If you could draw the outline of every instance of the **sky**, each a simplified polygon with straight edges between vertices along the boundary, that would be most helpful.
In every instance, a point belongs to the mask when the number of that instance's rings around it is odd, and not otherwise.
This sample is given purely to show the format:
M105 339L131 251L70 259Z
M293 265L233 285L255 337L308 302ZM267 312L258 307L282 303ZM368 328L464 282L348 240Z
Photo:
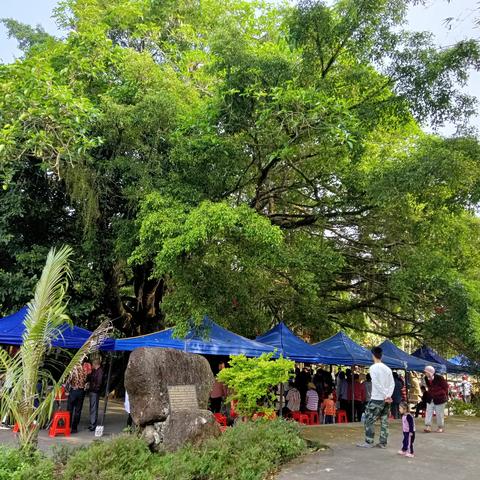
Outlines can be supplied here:
M480 0L424 0L424 4L411 7L408 16L408 26L410 30L429 31L434 34L436 43L440 46L447 46L466 38L475 38L480 40L480 27L475 25L475 18L480 19ZM52 12L58 0L0 0L0 18L10 17L25 23L33 25L40 24L48 33L59 34L54 21L51 17ZM0 61L10 62L19 56L15 40L8 39L4 26L0 24ZM465 88L466 93L476 96L480 101L480 72L472 72L468 84ZM480 130L480 111L471 123ZM453 133L453 127L448 125L440 132L447 135ZM450 18L454 19L447 25L444 20Z

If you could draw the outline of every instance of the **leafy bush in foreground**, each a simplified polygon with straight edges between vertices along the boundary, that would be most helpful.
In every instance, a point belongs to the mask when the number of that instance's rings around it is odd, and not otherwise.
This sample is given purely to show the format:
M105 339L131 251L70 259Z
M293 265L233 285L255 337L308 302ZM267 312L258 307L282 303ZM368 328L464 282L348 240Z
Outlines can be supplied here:
M97 442L73 455L68 461L63 475L62 480L227 480L261 480L280 465L301 454L305 448L305 442L300 438L297 425L281 420L275 421L261 421L244 423L229 429L219 438L210 440L200 447L187 446L177 452L164 455L152 454L142 440L134 436L122 436L106 442Z
M54 466L53 462L43 457L40 453L36 452L29 455L24 451L15 448L11 448L4 446L0 446L0 480L53 480L53 476Z
M108 441L96 441L88 447L80 450L68 459L63 475L62 480L147 480L151 478L148 474L153 455L144 441L133 435L123 435Z
M209 440L200 447L186 446L177 452L163 455L151 453L144 441L133 435L123 435L107 441L98 441L85 448L81 448L73 452L63 448L54 453L54 460L48 459L38 452L28 455L25 451L7 447L0 447L0 480L262 480L282 464L302 454L306 448L305 442L300 438L297 424L280 420L272 421L261 420L240 424L227 430L221 437Z
M306 447L305 442L300 438L297 425L281 420L275 421L261 421L244 423L226 431L222 437L208 441L202 448L187 447L175 453L156 457L152 469L155 480L193 480L201 478L207 480L261 480L269 473L282 464L302 454Z

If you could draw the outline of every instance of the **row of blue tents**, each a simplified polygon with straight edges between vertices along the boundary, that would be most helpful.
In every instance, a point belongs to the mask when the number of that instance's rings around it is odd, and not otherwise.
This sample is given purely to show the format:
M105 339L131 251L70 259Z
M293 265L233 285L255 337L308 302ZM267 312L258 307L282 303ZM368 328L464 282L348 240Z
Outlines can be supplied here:
M301 363L350 366L355 365L368 366L373 362L370 351L355 342L342 331L323 341L312 345L299 338L282 322L254 340L247 339L222 327L206 316L200 325L193 327L184 338L176 338L172 328L146 335L122 339L106 339L100 349L107 351L129 351L143 347L154 347L171 348L197 354L225 356L243 354L250 357L256 357L262 354L273 352ZM433 365L438 372L459 373L470 371L469 361L462 356L448 361L430 348L423 346L411 355L405 352L387 339L381 345L384 352L384 362L393 369L402 369L412 371L423 371L426 365ZM27 306L18 312L0 320L0 344L13 345L21 345ZM73 349L80 348L92 333L88 330L74 326L65 325L59 329L59 334L52 342L52 346Z

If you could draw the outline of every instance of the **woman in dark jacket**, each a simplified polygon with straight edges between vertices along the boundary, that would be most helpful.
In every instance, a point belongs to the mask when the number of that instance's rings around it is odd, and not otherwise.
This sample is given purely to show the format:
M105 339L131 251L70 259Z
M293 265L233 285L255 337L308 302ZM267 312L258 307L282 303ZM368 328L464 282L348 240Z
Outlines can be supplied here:
M424 431L428 434L431 430L432 420L434 411L436 413L437 425L437 433L443 433L444 429L444 419L445 405L448 400L448 393L449 389L447 381L440 375L436 374L433 366L427 366L424 372L426 376L425 381L429 400L426 407L425 427Z

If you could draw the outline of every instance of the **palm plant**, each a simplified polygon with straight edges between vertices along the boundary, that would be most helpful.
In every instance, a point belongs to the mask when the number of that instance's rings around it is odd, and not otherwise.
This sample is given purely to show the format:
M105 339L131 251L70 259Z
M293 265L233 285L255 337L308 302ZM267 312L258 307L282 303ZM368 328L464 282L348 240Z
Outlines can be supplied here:
M37 445L39 427L47 424L53 410L55 398L75 367L89 354L97 349L105 338L110 328L109 322L103 322L85 343L71 358L57 382L45 367L45 360L53 340L61 336L60 326L71 322L66 312L66 302L65 297L71 275L69 260L72 254L72 249L66 245L57 250L52 248L49 253L40 279L37 284L33 300L28 303L28 309L24 323L23 342L18 352L12 357L4 350L0 350L0 372L5 379L0 392L0 414L3 419L7 414L19 427L19 443L21 448L28 449ZM52 388L47 391L47 386L51 384Z

